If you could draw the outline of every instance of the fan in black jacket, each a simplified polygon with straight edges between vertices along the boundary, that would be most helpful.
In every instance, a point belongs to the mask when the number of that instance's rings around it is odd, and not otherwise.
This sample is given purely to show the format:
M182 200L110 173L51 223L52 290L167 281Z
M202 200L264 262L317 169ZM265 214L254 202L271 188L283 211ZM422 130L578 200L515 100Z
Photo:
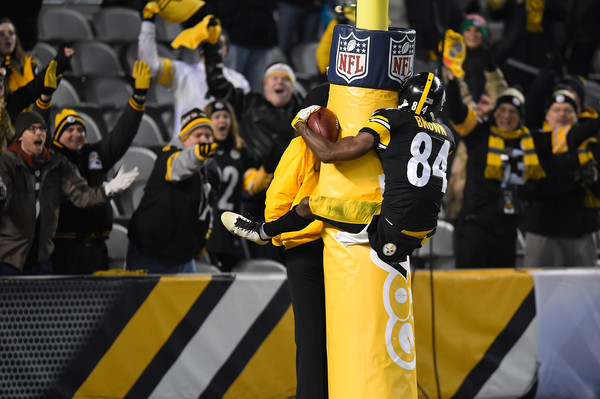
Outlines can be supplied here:
M228 81L224 77L222 71L222 61L218 43L214 45L204 42L204 51L208 85L210 94L230 103L235 110L240 126L240 134L247 148L252 161L257 168L262 166L268 173L273 173L283 153L296 134L290 124L297 112L301 109L303 98L294 92L295 74L291 67L284 63L276 63L268 67L264 74L264 94L255 91L245 94L241 89L237 89ZM263 219L265 198L264 194L255 196L245 203L246 211L258 219ZM253 257L279 258L272 246L262 247L257 247L253 244L249 246Z
M92 144L86 142L85 123L76 111L64 108L55 118L55 126L52 146L54 150L63 154L76 166L80 173L92 187L101 185L106 179L108 172L129 148L140 124L144 111L145 95L150 83L150 68L142 61L136 61L132 74L135 80L135 91L112 131L100 141ZM55 274L88 274L108 268L108 254L105 242L112 228L113 215L110 203L86 209L77 208L65 199L62 199L57 230L54 237L54 250L52 254L52 262Z
M181 124L182 128L178 137L174 137L158 156L153 169L144 190L144 194L139 205L133 214L128 227L129 244L126 265L129 270L146 270L150 273L193 273L195 269L194 258L204 250L210 229L212 194L217 188L219 182L216 162L210 158L214 153L218 145L213 143L214 129L211 121L201 110L193 109L183 115Z

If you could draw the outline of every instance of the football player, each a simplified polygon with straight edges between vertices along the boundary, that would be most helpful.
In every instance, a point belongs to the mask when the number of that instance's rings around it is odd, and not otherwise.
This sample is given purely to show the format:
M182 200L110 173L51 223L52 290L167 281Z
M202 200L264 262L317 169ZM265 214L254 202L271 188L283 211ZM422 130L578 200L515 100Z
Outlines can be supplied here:
M441 200L447 188L447 164L455 146L453 134L447 126L433 121L444 106L445 94L441 80L432 73L420 73L408 79L399 94L399 107L376 110L357 135L345 137L334 143L310 129L306 122L311 113L317 110L318 106L307 107L298 113L292 124L318 158L326 163L355 159L374 149L381 159L385 182L382 203L320 196L307 197L285 215L275 221L267 223L254 221L234 213L225 213L221 219L227 229L237 235L258 243L267 243L270 238L287 231L299 230L316 218L324 221L352 234L339 235L337 239L348 244L366 242L366 238L381 260L402 272L399 266L413 250L420 247L434 234L440 209Z

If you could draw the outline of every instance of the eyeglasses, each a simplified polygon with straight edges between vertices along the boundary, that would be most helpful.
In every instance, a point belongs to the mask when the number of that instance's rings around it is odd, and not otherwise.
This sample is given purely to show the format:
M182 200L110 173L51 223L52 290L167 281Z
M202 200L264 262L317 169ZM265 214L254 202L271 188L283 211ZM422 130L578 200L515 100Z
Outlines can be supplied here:
M34 133L35 133L36 130L38 130L43 133L46 133L47 131L47 127L43 125L31 125L25 129L28 130Z

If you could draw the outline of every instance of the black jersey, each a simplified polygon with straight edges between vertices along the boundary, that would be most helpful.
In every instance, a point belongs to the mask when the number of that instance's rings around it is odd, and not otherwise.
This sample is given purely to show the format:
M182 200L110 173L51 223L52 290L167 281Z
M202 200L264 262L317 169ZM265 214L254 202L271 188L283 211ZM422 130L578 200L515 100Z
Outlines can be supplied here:
M424 118L402 110L389 108L375 111L367 123L360 131L371 134L375 137L374 148L380 157L385 178L385 186L383 196L381 216L388 219L388 223L397 227L405 234L411 235L436 228L442 198L447 188L447 168L449 155L454 151L455 145L453 134L449 128L443 124L428 122Z
M241 250L239 240L226 229L221 222L221 214L226 211L236 212L240 212L242 197L244 174L250 163L245 148L239 149L233 147L233 140L229 140L224 143L220 143L220 147L216 151L213 157L217 161L221 176L221 183L218 189L217 194L216 202L213 206L213 215L212 232L209 238L207 246L208 252L228 252Z

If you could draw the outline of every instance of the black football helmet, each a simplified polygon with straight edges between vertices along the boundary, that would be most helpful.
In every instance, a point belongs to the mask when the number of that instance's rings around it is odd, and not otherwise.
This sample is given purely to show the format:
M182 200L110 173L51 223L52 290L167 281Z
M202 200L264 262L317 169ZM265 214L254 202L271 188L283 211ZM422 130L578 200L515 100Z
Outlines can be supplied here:
M427 120L432 122L443 108L445 101L445 92L441 80L432 73L428 72L424 72L412 76L406 80L399 94L399 109L424 117Z

